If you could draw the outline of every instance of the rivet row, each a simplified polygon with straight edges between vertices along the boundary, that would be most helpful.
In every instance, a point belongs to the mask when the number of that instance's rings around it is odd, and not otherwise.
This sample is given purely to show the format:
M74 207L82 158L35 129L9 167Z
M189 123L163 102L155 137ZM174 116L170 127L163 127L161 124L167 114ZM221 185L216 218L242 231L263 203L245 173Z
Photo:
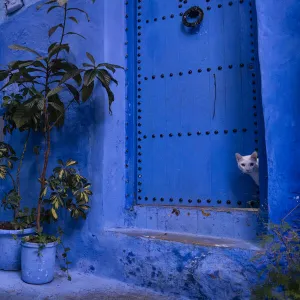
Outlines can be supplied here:
M253 114L255 121L254 120L254 125L256 128L255 132L254 130L255 136L254 143L257 144L259 143L257 138L259 134L258 129L257 131L258 126L257 117L257 107L256 102L253 106L254 114ZM249 11L250 17L250 36L253 38L254 36L253 30L254 26L253 25L252 10ZM253 39L252 39L251 40L250 45L251 43L251 49L250 51L251 55L255 54L255 43ZM252 91L253 97L253 101L256 101L256 90L255 85L256 87L256 81L252 81L254 88ZM252 2L250 0L249 5L252 6ZM256 59L253 57L250 59L253 61ZM258 149L256 146L255 150L258 151Z
M232 204L232 200L223 200L219 199L215 201L213 201L210 199L206 199L204 200L200 199L192 200L194 199L189 199L183 200L185 199L181 198L176 199L172 197L165 199L167 198L161 197L147 197L138 196L138 199L141 200L150 201L148 200L155 202L159 201L162 202L168 201L172 203L173 202L177 200L177 201L181 203L185 202L192 203L198 203L198 204L207 202L205 203L212 204L210 203L215 202L218 204L227 203L225 204L230 205ZM237 203L240 207L242 205L242 201L237 201ZM140 189L138 189L138 192L140 193L143 191Z
M173 19L175 16L174 14L170 14L169 16L156 17L151 20L147 19L145 22L148 24L149 23L152 21L156 22L160 20L167 20L169 18ZM207 6L206 8L209 12L212 8L211 6ZM218 4L217 8L221 8L225 5L219 4ZM230 1L228 3L229 6L232 6L234 2ZM181 3L180 5L179 3L178 8L182 8L183 7ZM240 0L241 5L243 3L245 2L242 0ZM138 15L139 17L143 14L139 12ZM179 12L179 16L181 16L183 15L182 11L180 14ZM138 22L140 22L143 20L139 19L138 18ZM139 5L140 9L142 8ZM183 3L188 3L186 2L185 2Z
M126 170L126 177L125 181L126 185L126 192L125 197L128 198L129 198L130 194L128 193L131 188L132 185L130 184L129 186L129 169L128 171L129 166L127 162L126 162L125 166ZM128 136L126 136L126 143L125 141L126 147L126 151L125 158L126 156L126 161L128 160L129 152L127 148L129 143L128 144L129 140ZM127 21L128 17L129 17L127 12L128 8L126 6L126 16L125 14L126 22L126 26L125 30L128 36L128 26ZM129 124L129 114L126 113L126 121L125 125L128 126ZM126 50L126 54L128 51L128 41L126 41L125 44ZM129 103L127 103L127 110L131 109L130 108ZM126 64L127 62L128 54L125 55L126 60ZM128 1L126 1L125 4L128 5ZM126 70L128 70L127 66L126 65ZM127 99L127 96L126 97Z
M191 132L183 133L180 132L176 134L172 133L166 134L155 134L149 135L153 138L159 137L162 138L166 136L169 137L177 136L180 137L187 135L188 136L192 136L194 134ZM222 131L216 130L214 131L204 131L206 132L197 131L194 135L200 136L201 135L208 135L213 134L217 135L220 133L222 133ZM224 134L228 134L229 132L230 131L225 129L223 132ZM247 131L246 127L239 131L246 132L248 132ZM232 131L233 133L237 133L238 131L238 129L233 129ZM148 137L147 135L143 135L143 139L147 139ZM138 133L140 135L143 133L139 130ZM257 133L257 130L255 130L254 133ZM141 124L137 126L141 127ZM140 138L139 138L140 140L142 139Z
M151 75L151 79L162 78L162 79L168 76L171 77L175 76L176 75L183 76L185 73L183 72L181 71L177 73L162 74L158 75ZM203 69L199 68L199 69L192 71L194 70L188 70L186 73L186 74L190 75L194 73L202 73L203 71ZM248 67L249 70L253 70L253 68L254 68L252 64L249 64ZM223 67L222 66L218 66L217 69L218 71L222 71L223 69ZM206 72L210 72L214 70L211 68L206 68ZM244 68L245 64L241 63L239 66L240 68ZM233 69L234 66L232 65L228 65L228 69ZM138 78L142 78L142 74L137 74ZM147 80L150 78L146 76L142 79ZM139 72L141 68L142 67L138 67ZM255 74L251 76L255 77Z

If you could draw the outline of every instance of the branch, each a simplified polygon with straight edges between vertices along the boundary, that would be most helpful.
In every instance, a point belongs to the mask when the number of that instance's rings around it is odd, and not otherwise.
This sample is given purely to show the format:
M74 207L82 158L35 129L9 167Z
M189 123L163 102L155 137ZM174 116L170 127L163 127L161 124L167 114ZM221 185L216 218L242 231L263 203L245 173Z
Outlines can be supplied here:
M7 171L7 175L11 178L13 185L14 189L16 189L16 183L14 179L13 178L13 177L9 171Z
M24 145L22 154L20 158L19 164L16 177L16 186L18 194L19 196L20 194L20 174L22 165L26 151L28 142L30 135L30 130L29 128L27 135Z
M280 240L281 240L285 247L287 252L288 252L288 256L287 258L289 262L289 265L292 265L294 262L295 264L295 262L289 250L289 248L288 244L285 240L283 236L282 236L280 232L279 232L275 229L273 229L274 231L277 235Z
M294 207L282 220L282 222L293 212L299 207L300 207L300 203Z
M59 46L61 46L62 45L65 34L66 21L67 17L67 2L64 6L64 18L62 32L60 41ZM58 51L56 55L56 60L57 60L59 53Z

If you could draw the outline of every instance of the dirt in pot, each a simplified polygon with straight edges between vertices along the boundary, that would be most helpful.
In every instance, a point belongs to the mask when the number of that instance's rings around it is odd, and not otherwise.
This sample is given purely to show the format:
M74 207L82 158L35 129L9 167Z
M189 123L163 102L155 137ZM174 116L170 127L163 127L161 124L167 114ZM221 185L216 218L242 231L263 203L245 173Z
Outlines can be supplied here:
M6 222L0 222L0 230L18 230L25 229L33 227L31 226L26 225L25 227L22 223L22 225L10 222L4 221Z
M46 234L36 234L38 235L33 235L24 237L23 240L23 241L33 243L42 244L46 244L55 242L59 242L60 240L60 239L54 236L44 235Z

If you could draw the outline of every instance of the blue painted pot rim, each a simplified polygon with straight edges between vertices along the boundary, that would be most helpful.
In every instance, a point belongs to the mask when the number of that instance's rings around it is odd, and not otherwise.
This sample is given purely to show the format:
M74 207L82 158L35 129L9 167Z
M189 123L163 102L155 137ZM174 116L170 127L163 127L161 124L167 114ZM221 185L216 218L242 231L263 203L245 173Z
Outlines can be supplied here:
M34 227L25 229L21 230L23 229L15 230L10 230L0 229L0 235L24 235L34 233L36 230L36 228Z
M39 248L40 246L40 244L39 243L23 242L22 243L22 247L31 248ZM50 242L52 243L48 243L42 246L45 248L52 248L57 246L58 242Z

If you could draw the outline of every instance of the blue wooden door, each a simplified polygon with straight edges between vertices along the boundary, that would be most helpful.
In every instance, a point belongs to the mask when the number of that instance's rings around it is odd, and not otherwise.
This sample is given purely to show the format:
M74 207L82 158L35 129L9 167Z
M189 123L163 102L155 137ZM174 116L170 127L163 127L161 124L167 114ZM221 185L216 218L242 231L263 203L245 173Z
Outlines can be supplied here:
M170 0L139 0L136 4L136 100L136 143L137 149L136 164L137 204L208 206L248 207L248 202L257 198L257 188L249 176L241 174L237 167L235 156L236 152L246 155L258 148L260 114L259 71L257 59L255 3L243 0L224 1L190 0L186 1ZM205 13L201 26L196 29L188 29L182 23L182 14L193 5L199 6Z

